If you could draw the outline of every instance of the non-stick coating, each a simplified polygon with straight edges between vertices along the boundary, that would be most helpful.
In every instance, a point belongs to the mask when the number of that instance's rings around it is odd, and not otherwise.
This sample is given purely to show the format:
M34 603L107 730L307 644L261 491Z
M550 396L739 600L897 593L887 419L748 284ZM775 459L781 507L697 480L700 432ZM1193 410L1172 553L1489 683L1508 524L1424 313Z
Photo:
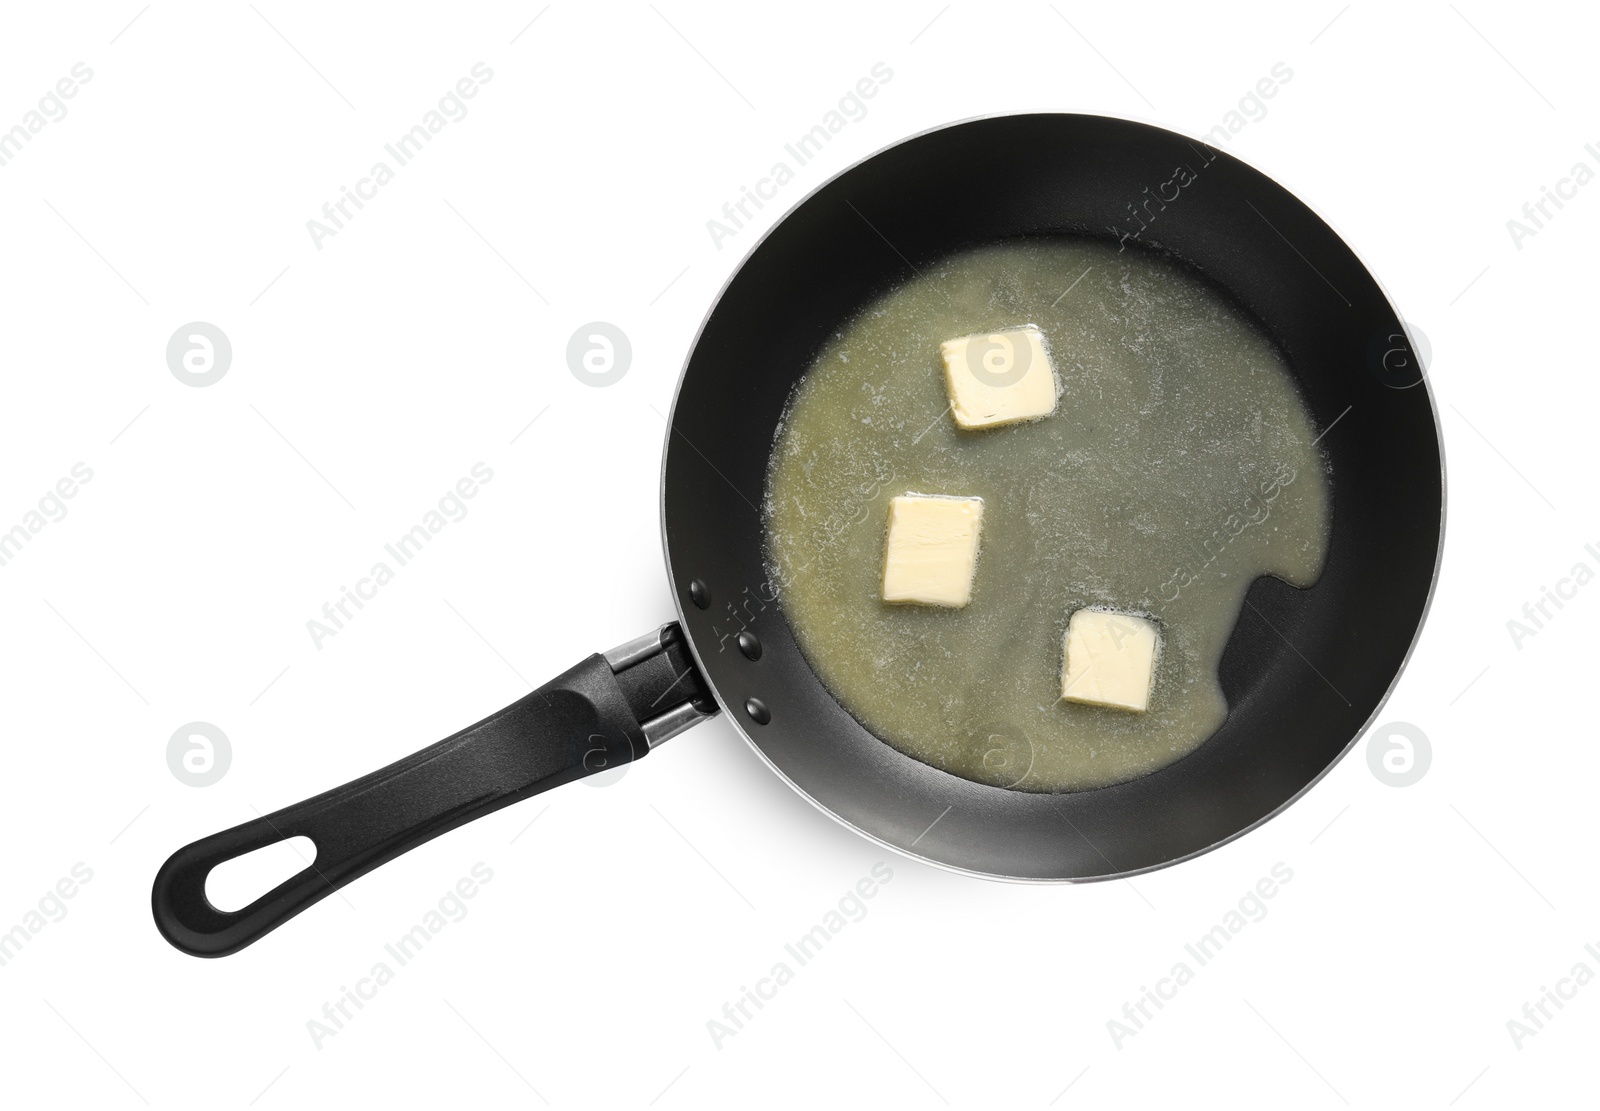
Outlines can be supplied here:
M1319 217L1275 182L1223 152L1148 125L1094 116L1043 114L991 118L954 125L902 142L843 173L802 202L751 252L707 319L688 362L671 417L663 474L663 525L670 580L693 651L724 709L770 763L801 792L851 826L893 847L954 868L1023 879L1091 879L1148 870L1200 852L1249 830L1313 784L1359 736L1398 676L1426 613L1442 542L1444 492L1438 431L1428 386L1415 374L1397 314L1359 259ZM784 404L825 340L872 298L953 251L1014 236L1078 234L1109 238L1139 229L1130 249L1157 249L1199 270L1252 315L1286 354L1318 431L1332 467L1333 525L1326 571L1314 589L1298 590L1266 577L1253 584L1223 659L1220 678L1231 710L1223 727L1195 752L1162 770L1116 787L1066 794L1022 793L975 784L915 761L875 738L834 700L803 659L764 566L761 505L770 450ZM763 652L752 662L737 646L741 629L758 636ZM771 722L757 725L745 708L751 697L766 705ZM690 597L696 579L705 584L706 609ZM1187 185L1173 184L1180 165L1194 173Z

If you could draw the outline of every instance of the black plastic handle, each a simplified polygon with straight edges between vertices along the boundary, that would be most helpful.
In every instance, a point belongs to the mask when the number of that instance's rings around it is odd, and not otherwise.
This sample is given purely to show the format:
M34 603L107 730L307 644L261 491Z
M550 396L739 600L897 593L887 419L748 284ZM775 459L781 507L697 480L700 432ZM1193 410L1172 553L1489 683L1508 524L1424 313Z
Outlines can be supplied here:
M520 700L448 738L344 786L190 844L172 855L157 873L152 893L153 913L160 932L174 947L196 956L217 957L238 951L353 880L436 836L514 802L649 753L643 722L690 701L712 713L703 685L672 626L665 627L660 652L628 659L620 668L598 653ZM226 861L296 835L310 838L318 850L312 864L237 912L218 910L204 895L209 871Z

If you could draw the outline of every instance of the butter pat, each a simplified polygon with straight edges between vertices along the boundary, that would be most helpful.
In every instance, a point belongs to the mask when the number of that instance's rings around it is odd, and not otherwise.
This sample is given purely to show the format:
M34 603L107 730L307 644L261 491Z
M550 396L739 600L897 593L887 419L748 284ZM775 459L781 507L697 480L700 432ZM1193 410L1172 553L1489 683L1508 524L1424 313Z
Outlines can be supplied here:
M961 608L970 601L983 512L982 499L907 494L891 498L883 578L883 601Z
M1040 330L1032 325L1016 329L945 340L941 345L947 391L955 420L961 428L976 429L1037 419L1054 413L1057 401L1057 380Z
M1061 697L1065 700L1142 712L1148 709L1158 642L1157 629L1150 621L1128 614L1084 609L1072 613L1065 638Z

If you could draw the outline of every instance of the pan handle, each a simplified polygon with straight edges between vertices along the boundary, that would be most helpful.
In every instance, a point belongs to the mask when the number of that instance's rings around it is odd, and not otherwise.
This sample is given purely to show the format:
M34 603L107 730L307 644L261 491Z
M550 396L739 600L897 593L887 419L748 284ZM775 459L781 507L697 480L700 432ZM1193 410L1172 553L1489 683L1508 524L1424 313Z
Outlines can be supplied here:
M171 944L192 956L219 957L238 951L360 876L440 834L524 798L645 755L654 747L716 711L675 623L604 654L593 655L549 683L472 726L373 773L315 797L194 842L173 854L158 871L151 896L156 926ZM205 882L212 869L226 861L296 835L308 837L317 847L313 863L241 910L220 911L205 897Z

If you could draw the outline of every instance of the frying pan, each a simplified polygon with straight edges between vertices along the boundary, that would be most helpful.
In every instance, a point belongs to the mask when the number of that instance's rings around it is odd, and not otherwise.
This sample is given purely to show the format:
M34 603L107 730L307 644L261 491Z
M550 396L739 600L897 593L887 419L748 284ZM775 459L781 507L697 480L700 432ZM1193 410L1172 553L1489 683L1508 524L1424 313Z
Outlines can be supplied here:
M158 871L151 900L158 929L178 949L204 957L238 951L345 884L431 838L513 802L636 758L721 709L793 788L845 824L894 850L963 872L1028 881L1083 881L1124 876L1172 864L1239 837L1305 792L1352 746L1397 681L1426 613L1442 549L1444 494L1441 444L1430 391L1395 310L1356 255L1321 218L1274 181L1220 150L1152 126L1097 116L1031 113L961 122L900 142L845 171L809 195L756 246L723 290L694 343L669 419L662 475L663 547L679 620L577 666L492 716L369 776L181 848ZM761 504L773 437L786 401L826 339L872 299L947 254L1012 237L1092 236L1158 252L1202 275L1250 317L1286 356L1331 467L1332 527L1324 574L1307 590L1265 576L1252 583L1219 667L1229 715L1213 737L1175 764L1120 785L1072 793L1030 793L980 785L916 761L877 739L832 697L807 664L766 568ZM239 911L223 912L206 900L205 877L220 862L301 834L316 843L314 863Z

